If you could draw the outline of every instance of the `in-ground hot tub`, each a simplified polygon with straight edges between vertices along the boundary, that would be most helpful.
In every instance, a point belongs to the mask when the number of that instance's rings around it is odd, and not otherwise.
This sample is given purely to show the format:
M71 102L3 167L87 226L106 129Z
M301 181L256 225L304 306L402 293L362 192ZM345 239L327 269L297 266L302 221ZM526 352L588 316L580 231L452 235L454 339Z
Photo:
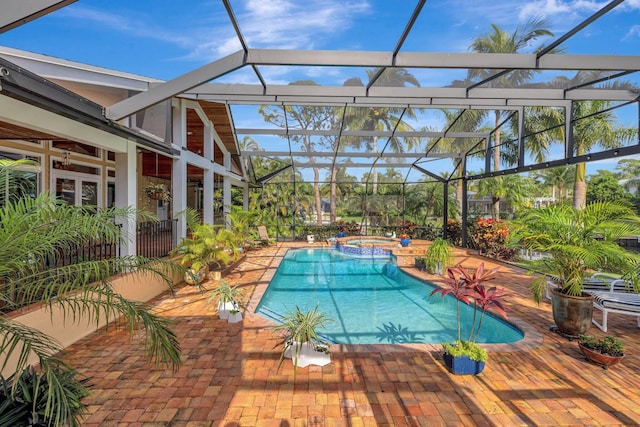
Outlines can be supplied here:
M337 238L335 244L335 248L343 253L355 255L380 256L388 257L391 251L391 250L398 247L399 243L398 239L379 237L369 237L367 236L357 237L353 237Z

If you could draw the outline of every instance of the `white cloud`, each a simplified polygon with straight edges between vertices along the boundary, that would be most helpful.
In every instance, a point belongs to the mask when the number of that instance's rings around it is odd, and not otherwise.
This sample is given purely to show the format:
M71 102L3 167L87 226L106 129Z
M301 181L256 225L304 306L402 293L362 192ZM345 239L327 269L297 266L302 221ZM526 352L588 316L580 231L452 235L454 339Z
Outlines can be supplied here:
M312 49L317 45L319 40L329 38L348 31L354 20L370 11L370 4L365 0L346 1L332 0L320 0L312 2L303 2L292 0L247 0L243 11L238 14L238 21L249 46L292 49Z
M339 37L350 29L354 20L372 11L368 0L319 0L312 2L301 2L294 0L246 0L235 5L234 11L243 35L248 46L254 48L266 47L284 49L316 49L322 40L331 40ZM190 28L170 28L154 20L151 14L134 14L131 10L118 13L104 12L77 4L68 8L64 8L62 12L65 19L73 19L85 25L94 25L121 33L120 36L142 38L163 41L186 50L188 53L181 58L207 62L226 56L241 49L241 45L230 22L221 8L211 11L211 16L198 16L190 18Z
M640 0L627 0L623 3L622 7L624 8L633 9L640 9Z
M605 6L606 2L591 0L571 0L567 1L559 0L535 0L525 4L520 8L519 19L523 21L528 19L537 17L546 18L557 16L561 16L563 21L573 21L583 17L584 15L593 13Z
M61 16L65 19L73 19L85 25L96 26L103 29L114 30L129 36L159 40L183 46L189 42L189 36L169 31L161 27L154 25L148 17L134 14L118 14L100 11L82 6L66 7L61 10Z
M639 38L640 38L640 25L633 25L629 30L624 36L623 39L624 40Z

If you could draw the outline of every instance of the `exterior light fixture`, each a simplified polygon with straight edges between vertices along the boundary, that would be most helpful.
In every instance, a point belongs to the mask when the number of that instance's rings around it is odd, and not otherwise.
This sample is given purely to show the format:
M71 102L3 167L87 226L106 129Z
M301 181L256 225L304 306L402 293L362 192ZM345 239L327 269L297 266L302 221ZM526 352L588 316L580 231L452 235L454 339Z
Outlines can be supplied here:
M70 168L71 164L71 153L67 151L66 150L63 154L62 164L62 168L65 169L65 170Z

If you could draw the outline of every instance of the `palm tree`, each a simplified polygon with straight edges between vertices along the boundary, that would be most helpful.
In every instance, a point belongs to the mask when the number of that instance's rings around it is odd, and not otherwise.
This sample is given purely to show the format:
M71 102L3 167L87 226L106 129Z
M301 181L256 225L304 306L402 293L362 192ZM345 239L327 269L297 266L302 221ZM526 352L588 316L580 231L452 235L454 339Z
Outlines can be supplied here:
M458 155L451 158L457 176L456 189L457 212L456 217L460 219L463 201L462 175L463 169L460 163L464 154L469 152L475 146L480 142L476 139L470 138L442 138L435 141L430 147L434 153L449 153ZM446 119L446 129L453 131L465 131L467 132L480 131L484 114L482 110L462 110L464 111L443 109L442 111Z
M531 209L512 223L513 241L521 243L525 248L534 251L549 253L551 257L532 262L532 270L549 275L540 277L531 285L535 300L540 301L545 290L548 276L557 278L560 290L565 294L579 296L584 289L583 280L589 270L623 273L631 271L640 259L638 255L624 249L617 244L617 240L623 237L640 233L640 219L627 204L616 202L594 202L580 210L565 204L559 204L540 209Z
M566 192L568 187L572 185L574 177L572 173L572 168L567 166L560 167L552 168L538 172L537 174L543 181L545 185L551 188L551 195L553 200L562 202L567 195Z
M619 171L619 177L623 180L625 180L624 186L627 191L637 193L640 182L640 160L636 159L624 159L619 161L615 169Z
M577 101L573 103L573 155L580 156L589 152L596 146L606 149L616 148L627 142L634 141L637 136L637 128L625 128L616 122L617 117L611 108L612 102L604 100L592 100L590 101ZM565 116L557 109L543 107L533 110L533 114L525 118L525 123L529 123L530 128L534 130L543 129L552 129L550 137L559 140L565 140L564 130ZM578 71L574 77L570 78L563 76L556 77L551 82L535 85L559 88L576 87L590 82L602 80L606 76L606 72L600 71ZM575 167L575 173L573 193L573 204L576 209L584 208L586 204L586 163L578 163ZM607 88L637 90L634 84L626 81L618 80L604 83L599 87Z
M616 148L621 142L633 140L637 134L637 129L624 128L615 124L616 116L613 111L606 111L612 104L608 101L582 101L574 103L574 115L576 119L574 123L573 142L576 156L584 155L597 145L606 148ZM586 163L577 163L576 167L573 196L573 204L576 209L583 209L586 204Z
M54 198L48 193L43 193L34 198L23 197L15 200L5 200L0 209L0 280L0 300L8 310L35 303L61 310L67 318L87 317L94 323L111 322L121 316L127 330L134 331L140 324L145 330L144 346L151 359L177 369L180 363L180 345L168 319L151 313L145 304L128 300L114 290L109 279L114 274L136 271L148 271L160 275L171 288L172 283L167 273L178 268L173 263L130 256L93 261L87 260L64 266L54 262L61 251L69 251L81 245L97 242L119 244L126 238L117 223L123 219L139 217L150 219L149 215L126 208L112 208L101 211L93 207L72 206ZM77 396L87 392L84 384L76 379L77 372L57 356L62 349L60 344L45 333L15 321L5 315L0 320L0 366L4 371L15 363L13 378L17 378L29 371L30 358L36 356L38 365L38 373L44 376L47 386L44 418L52 425L79 425L83 407L78 402ZM2 164L0 168L0 193L5 193L6 183L13 179L12 164ZM11 391L12 397L16 391L15 386Z
M479 53L502 53L509 54L520 53L525 50L531 50L530 46L538 39L546 36L553 37L553 33L546 29L547 21L539 19L532 19L522 27L518 26L511 34L501 29L495 24L491 24L493 31L474 40L468 50ZM486 83L483 87L519 87L531 80L537 71L528 69L526 70L515 70ZM501 131L499 127L504 118L502 110L494 110L495 119L494 134L493 165L494 172L500 170L501 156ZM468 73L467 80L479 82L483 81L496 73L496 69L471 69ZM539 46L534 52L542 50L543 46ZM499 209L494 206L494 210Z
M528 195L530 195L532 190L530 181L519 175L511 175L507 176L500 176L487 178L483 179L478 182L478 195L490 195L492 198L492 218L496 220L500 219L500 212L499 208L501 200L507 198L514 210L519 206L524 205Z
M370 108L350 108L347 112L345 120L347 128L360 130L389 131L396 129L401 132L413 131L412 127L406 122L404 118L415 118L415 111L410 108L386 108L372 107ZM375 83L377 86L392 87L402 87L409 84L419 87L420 85L417 79L404 68L389 68L384 70ZM405 138L404 142L396 137L391 137L388 142L388 146L391 151L401 153L412 149L415 144L419 143L419 138ZM370 138L365 138L366 150L375 154L379 152L378 137L374 136ZM359 78L355 77L345 81L344 86L365 86ZM372 188L373 194L377 194L377 169L374 165L372 172ZM362 139L346 139L347 143L359 148L363 142ZM379 69L366 70L369 80L375 77Z

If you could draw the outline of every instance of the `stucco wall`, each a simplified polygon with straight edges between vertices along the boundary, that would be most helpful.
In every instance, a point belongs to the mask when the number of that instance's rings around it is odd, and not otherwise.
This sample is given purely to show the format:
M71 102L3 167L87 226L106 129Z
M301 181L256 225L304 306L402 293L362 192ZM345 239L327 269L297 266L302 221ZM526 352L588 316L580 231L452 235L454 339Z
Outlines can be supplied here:
M51 311L39 304L9 314L8 317L29 327L34 328L46 334L65 347L92 333L105 324L103 317L99 325L86 318L74 320L68 313L66 317L60 308L54 305ZM145 302L150 300L169 289L168 285L158 276L142 272L138 272L116 277L111 281L115 290L127 298L134 301ZM9 359L6 368L2 370L2 375L7 376L15 370L16 358ZM176 272L173 278L174 283L179 283L183 278ZM37 363L37 359L34 355L28 362Z

